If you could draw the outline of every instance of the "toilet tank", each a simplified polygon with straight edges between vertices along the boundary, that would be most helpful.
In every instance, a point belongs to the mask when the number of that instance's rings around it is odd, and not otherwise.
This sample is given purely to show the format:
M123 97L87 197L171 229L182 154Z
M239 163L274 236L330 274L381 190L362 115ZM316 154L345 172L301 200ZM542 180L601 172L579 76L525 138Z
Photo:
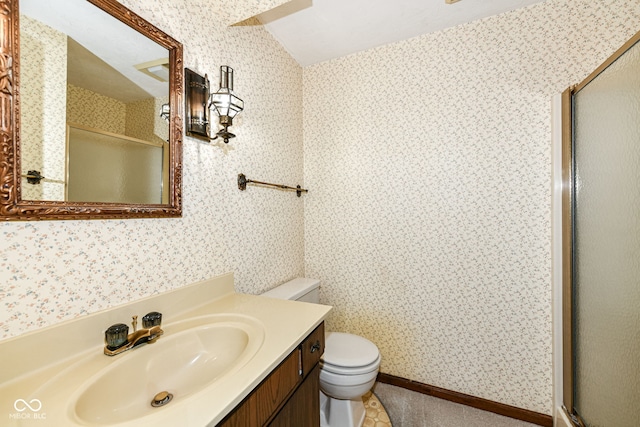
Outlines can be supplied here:
M319 288L320 280L307 278L297 278L284 283L262 294L262 296L279 299L295 300L313 303L319 303Z

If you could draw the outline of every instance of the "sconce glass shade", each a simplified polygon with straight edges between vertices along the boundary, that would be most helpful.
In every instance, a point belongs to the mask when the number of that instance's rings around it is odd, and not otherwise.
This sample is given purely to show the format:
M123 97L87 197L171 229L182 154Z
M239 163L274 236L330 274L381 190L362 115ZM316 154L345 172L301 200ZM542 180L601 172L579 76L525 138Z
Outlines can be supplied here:
M170 117L170 106L167 102L167 104L162 104L161 106L160 113L160 117L167 121L169 121Z
M220 89L210 97L210 108L213 107L217 115L221 117L221 124L232 125L231 120L222 120L223 117L230 119L232 119L240 112L244 109L244 102L233 92L233 69L228 66L220 66Z
M222 138L226 144L230 139L235 137L234 133L229 132L228 127L233 125L233 119L238 113L244 109L244 103L233 91L233 69L228 66L220 66L220 87L218 91L210 96L209 109L213 108L219 117L219 122L224 128L217 132L216 137Z

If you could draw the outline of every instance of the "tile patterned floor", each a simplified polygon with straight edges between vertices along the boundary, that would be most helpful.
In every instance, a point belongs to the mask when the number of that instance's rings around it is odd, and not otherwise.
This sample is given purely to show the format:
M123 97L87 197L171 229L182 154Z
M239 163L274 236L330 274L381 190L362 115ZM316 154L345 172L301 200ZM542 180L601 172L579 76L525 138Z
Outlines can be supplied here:
M366 412L364 421L362 427L392 427L389 417L380 401L372 392L369 392L363 396Z
M363 427L389 427L393 422L393 427L540 427L533 424L521 421L451 402L383 383L376 383L373 389L374 394L379 400L386 410L387 424L377 424L375 418L365 420Z

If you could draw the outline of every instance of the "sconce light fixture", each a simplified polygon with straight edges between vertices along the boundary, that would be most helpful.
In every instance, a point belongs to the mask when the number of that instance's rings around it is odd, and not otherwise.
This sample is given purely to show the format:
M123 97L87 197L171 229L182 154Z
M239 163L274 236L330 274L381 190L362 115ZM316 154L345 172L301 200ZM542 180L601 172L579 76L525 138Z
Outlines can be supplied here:
M219 90L211 95L209 103L209 108L214 110L219 117L219 121L223 128L216 135L213 139L219 137L223 139L226 144L230 139L236 136L228 131L228 127L232 126L234 117L244 109L244 102L234 93L233 88L234 82L233 69L228 66L220 66L220 86Z
M168 121L170 120L170 104L168 103L164 104L162 104L160 110L160 117L165 120Z
M209 81L206 74L202 76L185 67L186 135L209 141L221 138L226 143L236 136L227 129L233 124L233 118L244 109L244 102L233 92L233 68L226 66L220 66L220 89L211 95ZM219 117L219 122L223 128L212 137L210 130L209 110L213 110Z
M208 141L210 141L209 130L209 113L208 109L209 95L209 81L206 74L203 76L185 67L185 109L186 117L185 119L186 135Z

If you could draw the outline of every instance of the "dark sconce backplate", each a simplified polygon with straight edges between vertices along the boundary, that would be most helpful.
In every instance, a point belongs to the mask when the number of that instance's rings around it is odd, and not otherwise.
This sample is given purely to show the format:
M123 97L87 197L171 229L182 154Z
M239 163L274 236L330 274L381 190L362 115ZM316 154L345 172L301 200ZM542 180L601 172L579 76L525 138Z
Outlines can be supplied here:
M185 67L185 88L186 94L185 98L186 124L186 135L208 141L210 140L209 131L209 111L208 106L210 91L209 81L206 74L204 77Z

